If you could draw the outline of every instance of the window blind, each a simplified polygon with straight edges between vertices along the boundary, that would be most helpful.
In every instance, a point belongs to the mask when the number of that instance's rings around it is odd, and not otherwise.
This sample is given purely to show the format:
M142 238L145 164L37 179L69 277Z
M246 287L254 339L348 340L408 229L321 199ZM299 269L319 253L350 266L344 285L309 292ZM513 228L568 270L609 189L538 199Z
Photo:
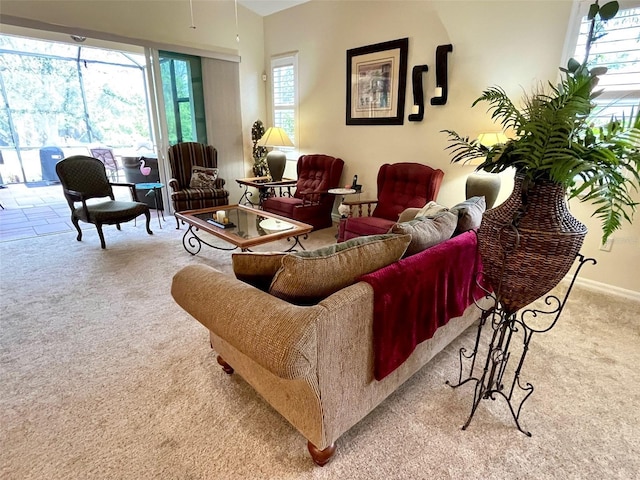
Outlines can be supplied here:
M620 9L617 16L607 22L601 22L596 31L598 35L604 35L591 45L588 63L589 69L598 66L605 66L608 70L605 75L600 76L598 89L602 90L602 94L595 99L596 107L594 114L595 124L608 121L614 115L621 120L623 116L628 117L633 109L637 110L640 99L640 8ZM584 61L590 22L585 15L581 23L579 36L574 54L574 58L580 62Z
M295 57L281 57L272 61L272 82L273 120L273 125L284 129L294 144L297 145L296 136L296 114L297 106Z

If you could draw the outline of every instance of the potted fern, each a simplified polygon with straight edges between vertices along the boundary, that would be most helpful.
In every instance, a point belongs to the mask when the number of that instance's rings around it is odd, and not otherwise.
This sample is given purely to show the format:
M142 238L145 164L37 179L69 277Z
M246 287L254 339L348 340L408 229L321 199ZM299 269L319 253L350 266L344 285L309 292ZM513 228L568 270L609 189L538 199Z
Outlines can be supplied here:
M566 68L561 68L562 78L558 85L548 84L546 88L540 87L524 98L523 107L519 109L500 86L488 88L472 105L487 101L493 119L516 135L504 144L486 147L451 130L444 130L449 136L452 162L467 162L475 158L486 158L476 169L498 174L512 166L516 173L514 191L503 204L485 213L478 235L479 246L484 262L485 273L494 290L501 286L503 305L512 312L545 294L558 283L571 267L587 232L586 227L574 218L567 209L566 199L576 197L593 203L596 208L593 214L601 220L604 242L626 220L631 222L636 205L631 195L640 182L640 119L634 113L628 118L612 119L604 126L594 127L592 123L593 99L599 95L597 88L599 77L607 72L605 67L588 68L590 46L602 36L600 24L616 16L619 7L615 0L600 6L597 0L589 9L590 26L584 62L570 59Z

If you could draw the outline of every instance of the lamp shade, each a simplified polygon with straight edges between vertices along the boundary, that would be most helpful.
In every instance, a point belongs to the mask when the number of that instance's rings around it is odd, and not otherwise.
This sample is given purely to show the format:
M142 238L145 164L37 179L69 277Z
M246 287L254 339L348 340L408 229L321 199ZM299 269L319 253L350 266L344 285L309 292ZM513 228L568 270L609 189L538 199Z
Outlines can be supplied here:
M506 143L508 141L508 137L502 132L490 132L486 133L480 133L477 138L477 141L482 145L488 148L492 147L493 145ZM467 163L467 165L476 166L482 164L485 160L482 158L474 158Z
M261 138L258 141L256 145L266 147L293 147L294 145L283 128L277 127L269 127Z
M488 133L480 133L477 138L478 142L482 145L486 147L490 147L496 144L504 144L509 140L503 132L490 132Z

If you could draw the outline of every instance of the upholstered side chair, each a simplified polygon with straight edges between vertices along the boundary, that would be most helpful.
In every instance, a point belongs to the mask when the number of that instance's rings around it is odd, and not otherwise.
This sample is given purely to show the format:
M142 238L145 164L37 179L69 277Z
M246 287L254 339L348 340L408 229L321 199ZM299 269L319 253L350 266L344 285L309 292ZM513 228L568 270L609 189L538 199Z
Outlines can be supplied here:
M191 187L192 168L196 166L212 169L217 169L217 151L213 146L195 142L183 142L169 147L168 157L172 174L169 184L172 190L171 199L175 212L219 206L228 204L229 192L224 188L225 180L216 176L214 183L211 187ZM176 218L177 228L180 227Z
M332 156L321 154L300 155L297 164L297 179L295 192L291 197L284 193L266 198L262 204L263 210L311 225L316 229L326 228L332 226L332 213L335 197L327 191L338 186L344 165L344 160Z
M71 219L78 233L77 240L82 241L82 231L79 225L79 221L95 224L100 240L102 249L106 249L102 225L115 225L120 230L120 224L134 219L140 215L145 215L147 233L151 235L149 206L138 201L134 183L115 183L108 180L104 164L96 158L78 155L65 158L56 164L56 170L62 186L64 195L71 210ZM125 186L130 188L133 201L116 201L113 192L113 186ZM109 199L96 203L88 202L90 199L107 198Z
M444 174L442 170L433 168L423 164L406 162L391 164L385 164L380 167L377 178L377 184L378 196L377 200L368 200L346 201L342 203L349 207L349 213L347 218L342 218L339 227L338 241L341 242L355 237L388 233L390 229L398 220L399 216L406 208L415 207L421 208L428 202L436 199Z

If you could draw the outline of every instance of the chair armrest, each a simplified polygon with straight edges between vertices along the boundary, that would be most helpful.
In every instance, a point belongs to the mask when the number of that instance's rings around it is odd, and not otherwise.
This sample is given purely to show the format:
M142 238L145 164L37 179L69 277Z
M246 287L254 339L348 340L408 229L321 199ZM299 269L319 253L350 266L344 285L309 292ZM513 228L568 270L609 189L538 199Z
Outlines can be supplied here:
M216 335L278 377L288 379L299 378L315 367L317 351L317 320L327 309L321 306L299 307L270 295L229 275L204 265L190 265L177 272L173 278L171 292L175 302Z
M138 198L137 193L135 186L135 184L130 182L108 182L113 186L129 187L131 195L133 201L138 202Z
M348 217L353 217L354 207L357 207L358 216L371 216L373 210L379 201L378 200L363 200L345 201L341 203L349 207L349 212ZM363 206L365 205L367 206L366 215L363 215Z
M299 192L302 202L302 206L318 205L321 201L324 196L329 194L327 190L321 191L307 191Z
M223 189L226 183L225 179L218 177L215 182L216 188L221 189Z
M170 178L168 183L171 189L175 192L179 191L180 190L178 180L174 178Z

